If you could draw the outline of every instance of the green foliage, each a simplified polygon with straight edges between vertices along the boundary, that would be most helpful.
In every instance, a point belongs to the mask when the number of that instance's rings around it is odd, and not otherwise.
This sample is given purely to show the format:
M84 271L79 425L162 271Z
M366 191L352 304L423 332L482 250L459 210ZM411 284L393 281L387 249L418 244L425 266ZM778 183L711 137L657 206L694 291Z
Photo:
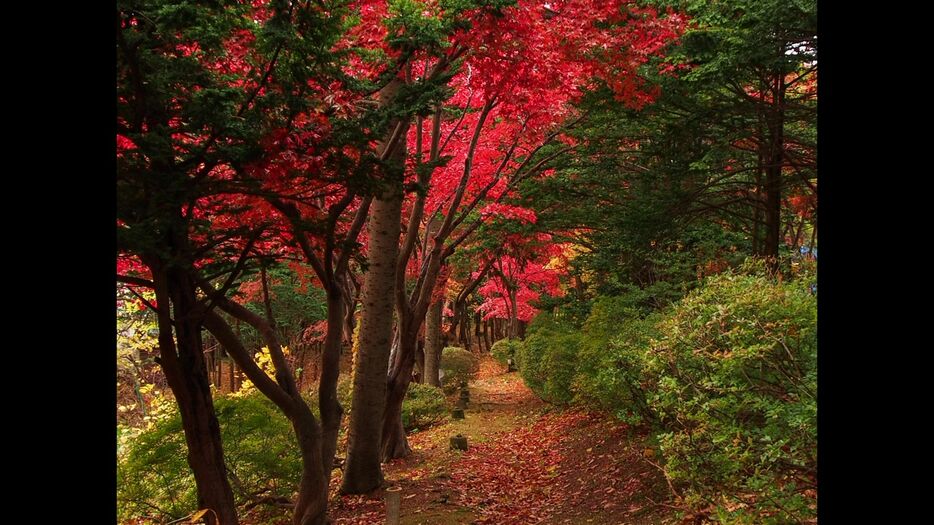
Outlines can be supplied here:
M402 408L402 417L403 425L406 430L414 430L426 428L442 420L446 413L445 396L441 388L421 383L410 383Z
M325 292L320 288L310 284L312 277L308 275L301 276L289 265L272 265L268 271L268 280L271 306L277 329L284 343L294 347L303 339L302 335L305 329L316 322L326 319L326 301ZM241 328L241 336L246 344L253 347L260 347L263 343L261 337L251 326L243 324ZM246 308L264 317L266 314L261 293L257 290L255 299L245 303ZM251 283L254 288L260 289L260 276L255 274L254 278L257 282Z
M616 297L601 297L596 300L590 314L581 331L580 347L573 387L575 398L578 402L589 404L616 415L621 420L637 424L654 417L648 407L643 386L644 362L650 338L657 335L655 325L659 318L658 314L648 316L632 306L632 298L628 296Z
M259 394L215 399L215 407L221 431L225 461L238 504L245 502L250 495L265 492L288 497L298 483L301 470L301 461L289 422L271 402ZM186 460L186 444L177 410L168 417L156 420L153 425L135 435L130 432L117 432L121 444L117 468L118 518L122 521L137 517L150 516L161 519L177 519L197 509L197 496L194 480Z
M479 360L471 352L459 347L447 347L443 349L439 366L443 373L442 383L443 387L446 391L451 391L457 388L462 381L469 381L474 379L479 371Z
M538 395L547 401L558 404L568 404L573 398L571 386L576 369L575 365L581 336L570 324L543 315L536 318L530 326L525 340L517 352L517 365L526 384Z
M656 430L666 472L685 495L687 504L699 507L714 506L722 523L800 523L816 516L812 489L816 489L816 298L809 286L816 280L813 261L782 259L778 276L769 275L762 259L751 259L734 270L707 278L701 286L667 309L648 313L639 293L594 299L589 316L580 328L548 314L538 316L529 327L527 339L518 346L516 360L527 385L541 397L555 403L573 402L594 406L633 424L648 424Z
M505 366L508 364L508 360L512 359L515 364L516 353L523 343L519 340L507 339L501 339L493 344L490 351L492 356L501 364Z
M676 482L685 485L691 503L715 504L723 522L783 523L800 522L815 516L814 501L804 496L803 490L816 488L816 381L817 377L816 298L808 292L809 277L781 282L761 274L729 273L709 279L703 287L680 302L659 326L661 334L646 363L649 403L659 416L664 430L659 437L668 475Z

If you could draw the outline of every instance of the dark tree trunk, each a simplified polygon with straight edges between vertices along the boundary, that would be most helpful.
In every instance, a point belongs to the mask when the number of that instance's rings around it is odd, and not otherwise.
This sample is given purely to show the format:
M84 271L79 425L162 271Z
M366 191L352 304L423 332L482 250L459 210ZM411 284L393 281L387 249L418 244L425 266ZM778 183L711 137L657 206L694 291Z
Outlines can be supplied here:
M508 330L508 336L510 339L514 339L518 338L518 319L517 290L517 286L509 286L509 293L510 315Z
M456 341L458 340L458 328L461 323L461 306L460 302L455 300L451 302L452 318L450 332L452 338Z
M413 377L413 381L417 383L425 383L424 377L425 357L425 343L424 339L419 338L416 345L415 354L415 371Z
M326 334L321 359L319 387L319 407L322 423L322 432L321 459L324 471L326 487L330 480L336 453L338 435L344 410L337 399L337 383L339 378L341 346L345 318L344 313L345 304L340 288L332 286L327 296L328 321Z
M229 392L232 393L236 391L235 379L236 369L236 365L231 359L229 369Z
M328 523L326 512L328 496L328 487L330 468L324 466L322 459L322 440L321 430L312 414L305 404L304 410L298 410L292 420L292 425L298 441L303 467L298 493L293 514L293 525L324 525Z
M410 453L411 449L408 445L401 418L402 406L408 386L411 380L415 354L416 337L412 334L403 331L399 346L387 384L385 414L383 418L382 433L381 454L383 461L404 457Z
M224 341L232 357L240 362L241 367L259 390L279 407L290 422L294 430L302 461L302 470L297 499L293 513L293 525L324 525L326 521L326 511L328 491L328 479L322 463L322 431L310 409L299 393L292 372L289 368L272 325L265 319L232 302L222 299L217 304L229 313L247 322L259 331L267 345L275 368L275 382L255 363L249 353L224 320L214 312L208 312L205 318L205 325L219 340Z
M441 330L443 300L436 300L430 307L426 319L426 343L425 347L424 382L430 385L440 387L441 385L439 377L439 362L442 349L440 336Z
M461 303L458 306L458 315L460 320L459 327L459 335L458 339L461 346L465 348L469 348L469 318L466 312L465 304Z
M781 226L782 175L784 142L784 97L785 91L783 74L776 74L773 79L772 94L773 103L767 116L768 142L765 189L766 213L766 233L764 254L767 258L769 267L774 271L778 266L777 258L779 250Z
M483 320L483 335L486 345L488 349L492 348L492 343L490 335L490 325L489 321Z
M182 271L175 269L163 271L153 268L158 311L160 362L168 384L172 391L179 407L183 430L188 448L187 461L192 470L197 488L199 509L212 508L217 518L211 512L205 518L209 524L236 525L238 521L232 490L226 475L219 425L214 408L204 360L200 320L201 306L197 300L192 283ZM172 305L172 317L169 312L170 300Z

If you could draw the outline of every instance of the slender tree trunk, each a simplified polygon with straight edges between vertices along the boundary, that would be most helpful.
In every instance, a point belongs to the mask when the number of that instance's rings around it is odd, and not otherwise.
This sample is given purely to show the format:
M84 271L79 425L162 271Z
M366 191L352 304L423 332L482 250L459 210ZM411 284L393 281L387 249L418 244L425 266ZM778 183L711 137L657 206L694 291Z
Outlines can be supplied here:
M486 343L487 349L492 348L492 343L490 335L490 325L489 321L483 320L483 336Z
M439 299L430 306L426 320L426 342L425 349L424 382L430 385L440 387L441 385L439 377L439 363L441 351L441 325L442 319L443 299Z
M222 383L222 366L223 362L226 357L224 351L223 347L218 341L217 348L215 355L215 369L214 373L216 378L215 383L219 391L222 391L223 386Z
M769 260L768 266L773 270L777 269L778 263L777 259L780 241L781 219L782 173L784 141L784 79L782 74L776 72L771 88L772 104L769 108L766 120L768 133L768 145L766 171L765 197L766 203L766 233L764 254Z
M517 293L517 286L509 286L510 315L508 331L508 336L510 339L514 339L518 338L518 316Z
M276 324L272 308L271 297L269 291L269 286L267 273L265 264L261 268L261 281L263 297L263 301L267 320L272 330L276 331Z
M415 373L412 381L419 383L425 383L424 375L425 376L424 370L425 368L425 339L419 338L417 342L415 351L416 355L415 366Z
M411 380L415 359L415 347L417 339L412 330L402 331L399 348L387 384L385 412L383 419L382 432L381 454L383 461L405 457L410 453L412 449L408 445L401 418L402 406L408 386Z
M332 285L327 295L327 305L328 319L326 335L322 352L319 383L319 410L321 415L322 429L321 459L324 471L325 481L325 487L329 484L336 452L338 435L344 410L337 399L337 386L340 370L340 360L342 339L344 327L344 309L345 303L340 288Z
M344 304L344 322L343 343L349 346L353 344L353 333L355 326L355 313L357 301L357 292L356 287L348 272L343 276L338 278L342 279L343 284L342 289Z
M796 227L793 240L793 246L797 249L802 243L801 236L805 223L805 218L802 216Z
M463 304L458 304L459 329L458 336L459 344L466 349L468 346L468 318L465 314L466 309Z
M450 333L452 338L456 341L458 340L458 328L461 323L461 318L460 314L461 308L459 301L455 300L451 302L452 317Z
M354 312L356 304L348 302L345 306L344 326L343 331L342 344L352 345L353 339L353 332L355 327Z
M226 474L219 426L214 407L204 361L199 312L201 308L195 295L193 285L180 270L172 269L165 271L153 268L158 311L160 364L179 407L183 430L188 448L187 461L192 470L197 488L199 509L210 508L216 513L217 522L211 512L206 518L208 524L236 525L238 521L233 493ZM169 312L170 300L172 305L172 317Z
M218 304L222 309L255 327L266 343L275 368L275 382L252 360L249 353L224 320L214 312L208 312L205 318L205 326L220 340L224 341L233 359L239 360L241 367L261 392L277 405L290 422L294 430L302 461L302 470L297 499L293 513L293 525L324 525L326 521L327 492L328 486L322 462L322 432L311 410L301 397L272 325L265 319L241 306L221 298Z

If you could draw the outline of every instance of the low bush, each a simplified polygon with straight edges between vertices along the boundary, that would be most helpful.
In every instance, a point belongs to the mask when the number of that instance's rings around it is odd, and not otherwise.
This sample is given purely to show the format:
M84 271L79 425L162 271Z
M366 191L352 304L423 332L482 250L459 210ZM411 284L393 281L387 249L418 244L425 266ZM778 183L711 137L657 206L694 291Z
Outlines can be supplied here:
M290 424L274 404L258 393L243 396L215 398L215 405L223 442L225 460L237 504L245 503L252 494L290 496L297 486L301 470L301 460ZM117 474L118 519L122 522L133 518L152 517L158 521L178 519L197 509L197 497L194 479L186 460L187 448L177 409L174 413L157 420L147 429L125 441L118 457Z
M447 412L444 393L441 388L425 384L412 382L409 386L402 407L402 415L403 425L406 430L416 430L426 428L443 420Z
M442 380L442 384L445 391L454 391L462 382L474 380L479 370L479 360L471 353L463 348L457 347L447 347L443 349L439 366L443 375Z
M659 325L661 336L647 355L646 368L649 404L658 414L663 428L659 438L667 472L674 482L683 486L690 504L715 507L719 520L726 523L799 523L815 518L817 431L816 381L817 377L816 299L809 290L809 278L781 282L756 271L751 274L722 274L707 280L703 286L681 301Z
M631 307L629 299L616 297L601 297L595 301L591 311L582 329L577 360L577 368L572 387L577 402L594 406L632 424L639 424L654 417L648 406L644 386L644 364L650 339L658 334L655 327L659 319L658 313L646 317L644 311Z
M516 346L516 360L525 383L543 399L556 403L572 402L594 406L633 424L649 424L661 451L663 467L690 507L712 510L722 523L806 523L816 518L816 370L817 360L815 274L809 261L793 261L777 275L769 275L761 261L751 260L738 269L709 277L701 285L668 308L650 313L630 296L597 298L581 328L547 313L537 317L529 327L527 339Z

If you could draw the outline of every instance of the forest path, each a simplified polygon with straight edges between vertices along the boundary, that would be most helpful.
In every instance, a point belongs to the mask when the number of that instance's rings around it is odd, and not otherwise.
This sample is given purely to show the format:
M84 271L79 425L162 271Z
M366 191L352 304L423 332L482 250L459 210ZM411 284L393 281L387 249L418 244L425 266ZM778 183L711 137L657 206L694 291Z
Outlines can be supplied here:
M667 484L658 470L649 463L652 452L645 449L644 436L630 432L627 426L603 415L580 411L564 411L543 403L525 385L517 373L508 373L488 355L482 357L479 378L470 384L470 402L463 420L451 420L408 436L413 452L409 457L384 465L388 485L402 487L401 525L520 524L588 524L601 525L674 523L671 509L659 504L668 498ZM329 511L336 525L385 524L383 490L366 495L341 497L332 500ZM449 449L449 438L457 434L467 436L469 449L464 452Z

